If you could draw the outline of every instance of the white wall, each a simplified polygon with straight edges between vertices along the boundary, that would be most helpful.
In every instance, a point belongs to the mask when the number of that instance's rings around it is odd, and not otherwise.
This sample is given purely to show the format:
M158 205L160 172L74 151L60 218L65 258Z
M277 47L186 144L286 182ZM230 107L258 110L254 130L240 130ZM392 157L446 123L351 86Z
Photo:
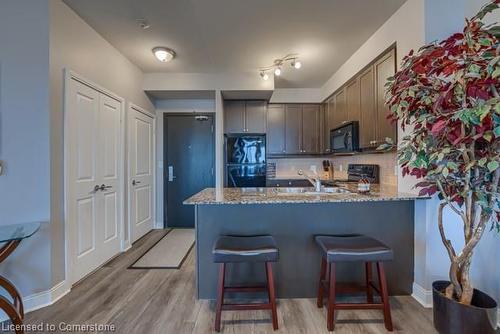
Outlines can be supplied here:
M296 88L294 89L275 89L270 99L270 103L319 103L323 102L322 94L322 90L318 88Z
M255 72L244 72L240 73L145 73L143 87L145 91L160 91L164 90L169 91L204 90L274 90L274 80L270 79L265 81Z
M5 164L4 174L0 176L0 225L36 221L50 221L50 154L49 81L49 14L47 1L11 0L1 0L0 6L0 158ZM0 267L0 273L15 283L24 297L51 288L50 256L50 224L46 223L35 236L22 242L18 249Z
M64 279L64 221L63 202L64 198L63 187L64 164L63 155L63 119L64 69L70 69L104 88L109 90L125 99L127 103L131 102L149 111L154 112L154 106L142 89L143 73L87 24L61 0L50 0L50 79L51 133L51 213L53 246L52 251L52 257L53 285Z
M164 175L165 171L163 167L164 155L164 121L163 123L165 113L216 113L216 107L215 100L204 100L200 99L192 100L170 99L168 100L156 100L155 105L157 118L156 141L156 170L157 168L156 176L157 181L156 194L157 192L156 203L157 210L156 215L156 228L163 228L164 214Z

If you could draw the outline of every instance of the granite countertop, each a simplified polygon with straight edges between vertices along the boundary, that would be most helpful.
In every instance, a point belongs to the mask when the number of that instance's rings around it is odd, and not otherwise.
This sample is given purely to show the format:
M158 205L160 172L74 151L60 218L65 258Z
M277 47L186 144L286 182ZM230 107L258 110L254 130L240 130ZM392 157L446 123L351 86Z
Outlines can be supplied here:
M429 197L420 197L417 195L397 192L397 187L389 185L372 185L370 194L360 194L356 192L357 185L353 184L342 184L341 188L349 190L351 193L345 193L323 194L319 195L315 194L303 194L299 193L293 194L278 193L278 188L225 188L217 190L214 188L207 188L187 199L183 203L187 205L239 204L279 204L302 203L323 203L346 202L385 201L396 201L422 199L426 199Z

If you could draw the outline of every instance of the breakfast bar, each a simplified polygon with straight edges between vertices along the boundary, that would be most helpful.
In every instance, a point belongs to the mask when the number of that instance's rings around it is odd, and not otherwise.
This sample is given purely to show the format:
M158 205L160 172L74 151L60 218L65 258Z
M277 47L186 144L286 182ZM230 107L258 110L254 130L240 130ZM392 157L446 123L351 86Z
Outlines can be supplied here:
M314 188L228 188L220 189L208 188L186 200L184 204L196 206L196 257L197 295L199 299L216 299L217 266L213 261L212 249L215 242L220 235L273 235L279 248L279 261L274 264L277 298L314 298L317 292L317 279L320 268L321 255L314 241L314 235L339 235L362 234L379 240L394 250L394 260L386 264L388 288L391 295L410 295L412 291L414 264L414 200L420 198L414 195L398 193L395 188L375 185L369 194L358 194L354 188L344 187L324 188L321 193L314 192ZM245 284L265 281L265 273L259 266L252 263L244 263L228 268L226 280L229 284ZM353 263L342 263L337 266L337 281L364 282L364 269Z

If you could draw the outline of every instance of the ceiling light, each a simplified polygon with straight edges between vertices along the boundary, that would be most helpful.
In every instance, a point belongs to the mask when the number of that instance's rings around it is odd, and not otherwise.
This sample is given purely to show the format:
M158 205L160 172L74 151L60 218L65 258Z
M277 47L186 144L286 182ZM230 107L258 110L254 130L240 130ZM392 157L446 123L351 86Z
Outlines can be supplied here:
M162 62L167 62L173 59L175 56L176 55L174 51L165 47L156 47L152 49L152 51L153 53L158 60Z
M264 67L259 67L260 76L266 81L269 77L267 73L273 71L275 76L280 76L282 73L282 66L285 66L285 64L289 64L296 69L300 69L302 65L298 59L299 55L295 53L290 53L283 57L275 59L272 65Z
M296 69L300 69L301 67L301 62L299 61L294 60L290 63L292 64L290 65Z

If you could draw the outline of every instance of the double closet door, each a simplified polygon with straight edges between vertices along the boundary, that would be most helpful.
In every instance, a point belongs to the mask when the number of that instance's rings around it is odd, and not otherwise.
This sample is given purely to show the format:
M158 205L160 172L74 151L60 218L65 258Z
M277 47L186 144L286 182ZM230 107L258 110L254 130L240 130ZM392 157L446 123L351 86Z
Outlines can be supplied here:
M73 78L69 82L66 105L66 115L67 121L65 137L66 144L67 194L67 220L70 269L69 273L71 282L76 282L100 266L121 251L121 228L123 220L122 196L123 192L122 114L123 102L102 93Z

